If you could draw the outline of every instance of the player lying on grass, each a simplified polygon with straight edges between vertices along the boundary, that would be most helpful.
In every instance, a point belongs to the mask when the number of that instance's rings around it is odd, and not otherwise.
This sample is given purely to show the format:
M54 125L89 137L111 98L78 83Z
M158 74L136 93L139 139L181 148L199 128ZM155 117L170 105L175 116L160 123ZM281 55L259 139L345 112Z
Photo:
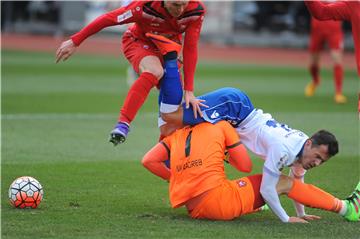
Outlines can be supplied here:
M173 40L183 44L184 79L185 97L186 105L192 105L196 110L198 102L193 93L193 83L197 60L197 50L200 33L205 13L205 7L201 1L184 1L133 1L128 5L102 15L97 18L68 40L63 42L56 52L56 62L63 60L67 60L76 50L85 39L105 28L111 26L133 23L123 35L122 42L122 51L134 69L140 75L131 87L127 95L119 115L118 122L115 126L110 135L110 141L115 145L124 142L128 134L130 125L134 118L146 99L151 89L158 84L164 73L163 66L162 55L145 33L153 33L167 36ZM180 44L174 50L178 52L182 49Z
M230 220L255 211L265 204L261 191L262 182L266 179L261 174L230 180L226 177L223 164L225 150L228 149L230 154L230 165L236 165L237 169L248 172L251 168L251 162L241 144L239 136L229 123L225 121L220 121L214 124L202 123L192 127L187 126L174 132L152 148L142 159L143 165L151 172L169 182L169 195L172 208L185 206L190 216L197 219ZM275 188L276 197L280 194L285 194L290 198L300 203L308 206L338 213L350 221L358 221L360 214L359 210L360 204L360 182L353 194L347 200L341 200L310 184L305 184L300 181L287 176L278 176ZM313 155L298 162L305 167L311 167L317 165L318 155ZM284 222L299 222L304 223L315 218L309 215L301 217L286 217ZM171 170L163 162L170 158ZM328 155L327 149L324 148L321 157L323 153Z
M288 221L289 217L286 212L282 207L276 190L276 186L282 173L283 167L291 167L290 176L303 181L306 170L319 165L325 162L332 156L338 153L338 143L334 135L327 131L321 130L316 133L310 138L304 133L288 126L277 122L270 114L263 113L261 109L255 109L247 95L238 89L232 88L223 88L209 93L199 97L200 102L205 102L207 107L201 106L202 117L195 118L193 109L181 105L181 97L179 97L182 91L179 78L173 77L166 77L162 83L161 90L167 94L160 95L161 106L165 105L169 110L167 114L162 111L161 116L164 121L160 128L163 135L168 135L176 129L188 125L195 125L202 122L206 122L215 123L221 120L226 120L231 123L239 135L243 144L254 153L265 160L262 177L262 182L260 191L266 202L277 216L284 222ZM316 216L306 215L303 205L295 203L296 210L298 216L316 219ZM165 45L155 42L160 49ZM172 66L176 68L177 64Z

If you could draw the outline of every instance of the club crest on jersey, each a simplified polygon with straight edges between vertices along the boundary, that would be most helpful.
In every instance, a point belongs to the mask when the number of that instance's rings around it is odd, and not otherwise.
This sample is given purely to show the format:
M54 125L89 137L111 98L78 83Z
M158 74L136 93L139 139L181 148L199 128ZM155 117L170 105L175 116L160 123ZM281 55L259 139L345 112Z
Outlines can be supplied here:
M247 185L247 182L242 180L238 180L237 182L239 187L243 187Z
M120 23L132 17L133 15L132 16L132 12L133 11L129 10L128 11L122 14L117 16L117 20L119 24Z
M215 112L214 110L210 117L211 119L215 119L219 117L219 113L215 110Z

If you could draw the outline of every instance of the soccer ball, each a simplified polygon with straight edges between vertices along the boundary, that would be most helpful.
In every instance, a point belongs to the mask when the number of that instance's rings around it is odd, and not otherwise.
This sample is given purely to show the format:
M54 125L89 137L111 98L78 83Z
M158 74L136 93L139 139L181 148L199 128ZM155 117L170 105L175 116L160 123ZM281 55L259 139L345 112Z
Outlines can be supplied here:
M32 177L27 176L23 176L18 178L14 180L10 186L9 191L9 198L11 205L12 205L17 208L35 208L39 205L43 198L43 189L41 185L37 180Z

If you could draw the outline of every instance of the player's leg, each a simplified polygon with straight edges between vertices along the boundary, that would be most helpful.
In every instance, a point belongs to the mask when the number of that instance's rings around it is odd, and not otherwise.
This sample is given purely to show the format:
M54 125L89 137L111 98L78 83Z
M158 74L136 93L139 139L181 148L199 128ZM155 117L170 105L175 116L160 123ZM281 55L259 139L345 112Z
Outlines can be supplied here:
M344 75L343 70L343 61L342 63L343 55L343 39L342 34L340 35L334 34L336 35L331 35L329 40L330 52L332 58L334 63L333 68L333 72L335 91L334 101L339 104L343 104L347 102L347 98L344 96L342 91L343 85L343 79Z
M140 40L136 40L132 37L126 34L123 36L123 51L126 57L132 65L135 71L140 74L138 78L130 88L120 112L118 122L112 131L110 137L110 141L115 145L124 142L128 134L130 124L133 120L146 99L151 89L156 86L163 75L163 69L161 61L158 55L153 48Z
M178 109L182 101L183 93L180 75L178 64L178 55L181 49L181 45L164 37L164 36L147 33L146 35L157 47L160 51L163 56L164 64L164 76L161 83L160 92L161 99L160 100L160 111L162 114L166 114L174 112Z
M346 200L341 200L328 193L313 185L303 183L298 180L295 180L287 176L280 176L279 182L277 186L277 190L279 194L287 194L288 197L306 206L317 208L338 213L343 216L350 221L355 221L359 220L360 214L359 210L360 204L360 184L358 184L356 189L352 195Z
M311 76L311 82L308 83L305 88L305 92L304 92L306 97L311 97L315 94L316 90L320 83L320 71L319 66L320 56L320 52L322 48L323 43L320 35L315 32L312 32L311 34L309 46L310 60L309 68L309 72Z
M127 69L127 70L126 74L127 72L126 81L129 88L130 88L139 76L135 71L131 65L129 65Z

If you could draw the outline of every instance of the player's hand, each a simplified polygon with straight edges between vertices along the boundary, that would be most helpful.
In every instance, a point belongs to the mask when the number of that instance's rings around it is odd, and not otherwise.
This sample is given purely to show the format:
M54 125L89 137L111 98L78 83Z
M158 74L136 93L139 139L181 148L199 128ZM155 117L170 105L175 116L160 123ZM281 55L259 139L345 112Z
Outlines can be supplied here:
M321 219L321 217L314 215L305 215L301 217L303 219L307 221L317 220Z
M192 91L189 91L185 90L185 100L186 108L189 108L190 104L192 105L193 109L194 116L196 119L199 112L200 117L203 117L200 106L204 107L208 107L207 105L203 103L206 100L197 99L194 95Z
M66 60L75 52L77 48L71 39L68 40L63 42L57 50L56 53L56 63L57 63L61 60L65 61Z
M309 222L299 217L290 217L288 222L291 223L307 223Z

